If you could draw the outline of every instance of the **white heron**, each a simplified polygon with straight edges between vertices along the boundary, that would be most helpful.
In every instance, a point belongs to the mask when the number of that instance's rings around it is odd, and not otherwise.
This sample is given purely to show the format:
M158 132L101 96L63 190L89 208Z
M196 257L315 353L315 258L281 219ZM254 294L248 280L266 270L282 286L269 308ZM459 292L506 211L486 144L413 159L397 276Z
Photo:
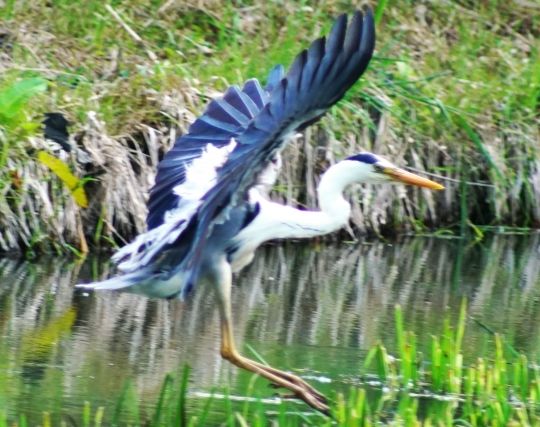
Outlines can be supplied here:
M121 274L103 281L78 286L91 289L128 291L161 298L184 298L204 281L211 283L217 294L221 323L221 355L234 364L266 378L276 385L289 389L293 394L321 412L328 413L329 407L325 397L299 377L249 359L240 354L235 345L231 317L231 290L233 273L239 271L251 261L258 246L271 239L306 238L331 233L346 225L352 209L342 193L353 183L403 183L434 189L443 189L441 185L403 170L375 154L359 153L333 165L322 176L318 189L319 211L306 211L275 203L267 198L266 189L274 183L281 163L280 152L291 137L324 115L362 75L372 56L375 43L375 28L371 10L354 12L349 24L347 15L339 16L327 38L319 38L297 56L287 73L280 64L271 71L265 88L255 79L248 80L242 88L231 86L221 98L212 100L203 114L189 127L189 132L178 139L159 165L155 184L150 193L147 222L148 230L112 256Z

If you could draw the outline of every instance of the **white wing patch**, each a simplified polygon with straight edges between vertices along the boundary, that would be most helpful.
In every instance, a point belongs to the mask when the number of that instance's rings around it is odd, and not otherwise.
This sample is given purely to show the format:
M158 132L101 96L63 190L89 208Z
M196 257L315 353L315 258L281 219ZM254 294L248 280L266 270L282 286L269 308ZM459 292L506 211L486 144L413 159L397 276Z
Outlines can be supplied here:
M260 191L264 193L268 193L276 182L282 166L282 159L280 153L277 153L273 159L259 175L257 179L256 187L260 187Z
M200 156L192 161L185 169L185 181L181 184L174 187L173 191L179 198L177 206L164 214L163 224L138 236L134 241L120 249L112 258L113 262L118 263L118 269L124 273L131 272L149 263L158 252L165 246L174 242L186 228L189 221L200 206L202 197L217 183L217 170L224 165L230 154L236 146L236 141L232 137L230 143L220 148L208 143Z
M217 176L217 169L224 165L228 158L229 154L233 151L236 146L236 141L232 137L229 144L220 148L210 144L207 145L201 156L192 161L190 165L186 167L185 176L185 181L181 184L174 187L173 192L181 198L181 201L198 201L216 184Z

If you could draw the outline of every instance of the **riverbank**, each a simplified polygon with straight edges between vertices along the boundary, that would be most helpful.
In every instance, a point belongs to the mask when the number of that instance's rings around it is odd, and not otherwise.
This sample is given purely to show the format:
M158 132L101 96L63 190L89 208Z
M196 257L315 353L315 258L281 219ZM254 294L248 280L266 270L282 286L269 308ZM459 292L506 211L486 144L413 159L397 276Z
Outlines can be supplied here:
M82 3L64 1L23 4L9 1L0 13L0 145L0 251L72 250L76 252L118 245L144 229L145 201L158 160L203 109L210 97L218 96L229 84L239 84L253 76L264 81L267 71L276 63L290 64L294 56L314 38L326 32L337 14L349 11L336 0L313 7L297 3L237 2L234 6L217 1L185 2L134 0L112 7L93 0ZM437 193L396 187L365 187L351 191L354 232L383 234L422 233L436 229L457 234L493 226L540 227L540 145L538 105L540 93L539 8L532 2L419 3L414 6L389 1L380 2L377 53L363 79L329 114L286 151L284 170L272 197L292 205L316 207L315 191L318 175L331 163L364 149L386 156L396 163L445 177L446 191ZM69 148L52 145L42 137L41 121L46 112L60 112L71 122Z

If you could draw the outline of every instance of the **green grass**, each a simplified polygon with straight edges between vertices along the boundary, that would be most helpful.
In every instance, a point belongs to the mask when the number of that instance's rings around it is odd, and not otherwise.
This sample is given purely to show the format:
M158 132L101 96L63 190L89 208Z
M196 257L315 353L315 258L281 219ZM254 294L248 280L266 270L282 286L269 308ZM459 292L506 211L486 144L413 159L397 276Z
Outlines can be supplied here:
M8 2L0 13L7 36L1 61L5 71L0 79L0 96L25 81L47 80L47 90L16 109L22 119L19 128L0 122L1 160L9 158L9 164L0 173L0 212L55 209L34 217L30 214L16 223L1 213L0 248L52 247L52 240L82 248L81 227L91 246L108 246L143 229L144 193L163 146L168 146L171 126L183 132L212 96L253 76L263 80L274 63L290 64L297 52L329 29L333 17L352 8L350 2L265 2L259 1L179 3L162 0L134 0L109 4L123 23L119 22L103 2L56 1L31 3ZM281 178L275 196L292 204L315 205L315 194L304 185L314 181L326 164L325 158L339 159L358 150L373 150L399 163L456 179L464 184L449 184L445 193L410 192L406 201L391 190L381 194L377 189L366 189L360 194L375 204L359 203L360 193L352 195L355 206L353 222L359 230L380 233L416 232L444 226L461 234L471 231L465 224L532 228L540 225L537 203L540 192L535 176L539 175L538 108L540 97L540 51L537 43L540 15L535 4L483 0L476 2L439 2L428 6L414 2L379 1L375 8L378 25L377 53L366 75L307 137L308 143L318 148L316 159L293 148L286 153L290 174ZM64 158L79 178L96 179L87 185L91 199L89 208L72 206L70 190L36 162L35 148L48 148L37 136L43 112L62 111L72 122L71 130L79 146L91 152L92 166L82 166L73 155ZM140 202L128 208L126 186L138 189ZM117 167L109 159L126 157ZM474 186L463 182L482 182L492 186ZM127 25L141 39L136 39L121 24ZM35 181L48 183L40 192ZM115 179L121 170L125 180ZM66 227L54 226L62 219ZM95 111L97 122L89 117Z
M380 424L437 426L448 425L481 426L538 425L540 421L540 369L522 354L505 344L504 336L494 335L492 358L481 357L466 363L467 354L463 346L463 338L468 322L465 301L455 322L446 317L441 333L432 335L430 351L422 353L416 347L414 334L405 330L405 321L399 305L395 309L397 355L391 356L382 342L370 350L365 360L364 385L352 388L347 394L340 393L331 397L333 401L331 419L313 412L301 404L284 403L270 406L248 396L238 401L220 394L203 397L190 394L189 377L191 371L186 367L176 375L166 375L151 414L141 409L139 400L130 382L124 385L114 407L94 407L88 402L84 403L77 423L85 427L110 425L155 426L198 426L215 425L238 426L264 426L268 425L289 426L311 425L316 426L367 426ZM0 411L0 427L27 425L25 413L13 418ZM53 425L58 415L51 412L43 412L42 426Z

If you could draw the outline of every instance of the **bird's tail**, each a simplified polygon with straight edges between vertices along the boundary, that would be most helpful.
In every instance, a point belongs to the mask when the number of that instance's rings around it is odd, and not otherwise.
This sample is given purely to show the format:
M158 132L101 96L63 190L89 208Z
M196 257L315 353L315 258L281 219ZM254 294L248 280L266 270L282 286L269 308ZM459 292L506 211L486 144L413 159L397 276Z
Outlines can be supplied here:
M144 279L139 272L130 273L117 276L101 281L79 284L76 285L77 288L91 290L125 290L125 289L141 283L142 280Z
M155 298L178 298L183 299L182 288L183 290L185 279L185 273L181 271L173 272L169 274L165 274L153 273L147 270L143 270L130 273L123 274L101 281L76 285L78 289L94 290L98 291L109 290L133 293Z

